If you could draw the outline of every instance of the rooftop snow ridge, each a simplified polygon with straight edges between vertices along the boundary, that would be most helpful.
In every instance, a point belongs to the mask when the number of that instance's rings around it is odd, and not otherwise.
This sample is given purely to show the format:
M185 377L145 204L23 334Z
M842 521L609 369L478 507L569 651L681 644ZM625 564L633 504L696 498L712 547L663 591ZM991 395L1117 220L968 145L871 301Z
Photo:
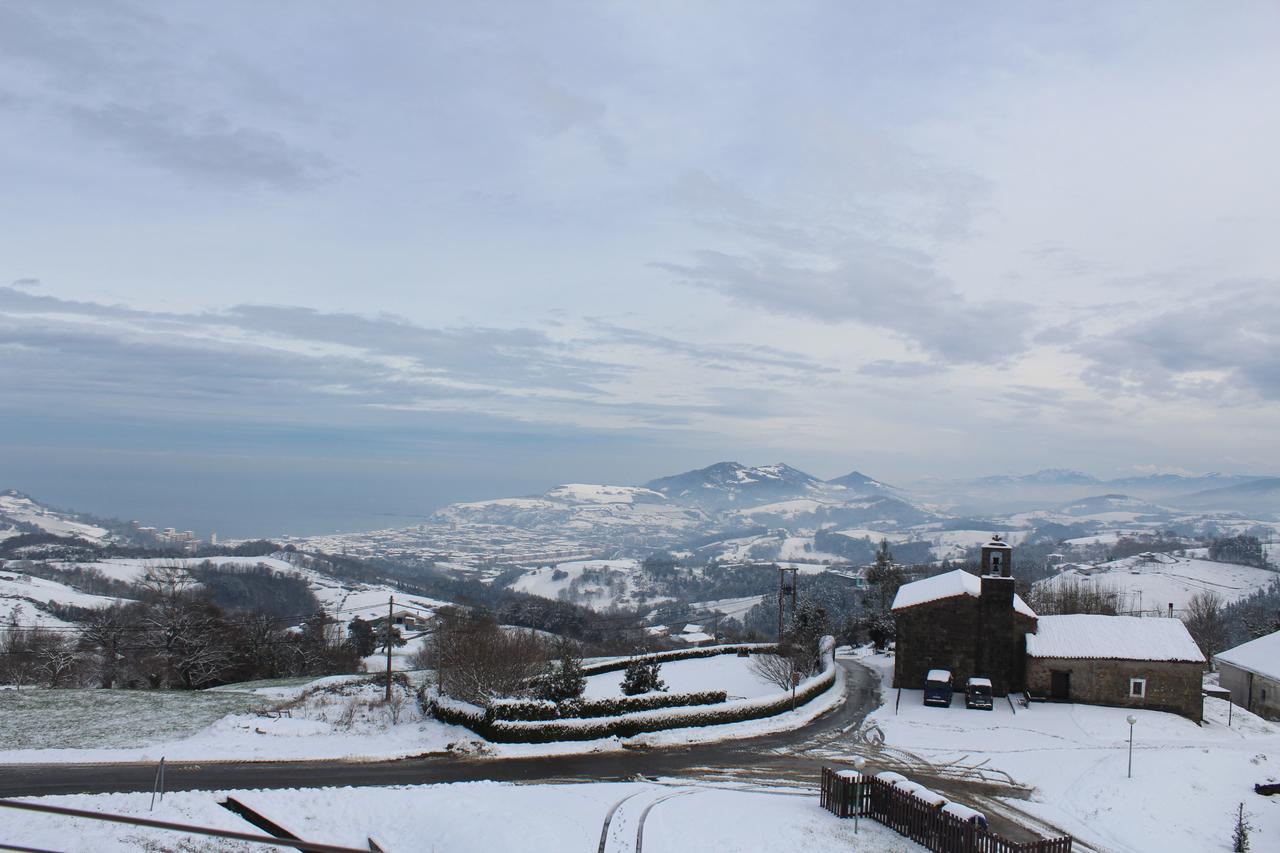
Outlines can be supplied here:
M896 611L939 600L965 595L973 597L981 597L981 578L963 570L958 569L947 573L906 584L899 588L891 609ZM1014 610L1035 619L1036 615L1020 596L1014 595Z
M1043 616L1038 619L1037 632L1025 635L1027 656L1042 658L1204 662L1205 658L1181 620L1170 618L1076 614Z

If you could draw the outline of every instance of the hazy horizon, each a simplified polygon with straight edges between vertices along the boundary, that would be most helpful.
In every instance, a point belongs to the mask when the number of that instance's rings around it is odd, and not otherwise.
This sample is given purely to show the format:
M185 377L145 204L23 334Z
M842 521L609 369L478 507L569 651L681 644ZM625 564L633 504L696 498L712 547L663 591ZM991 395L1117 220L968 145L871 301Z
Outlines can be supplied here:
M0 3L0 153L0 483L56 505L236 536L362 528L460 501L537 492L562 482L638 483L732 458L749 465L783 461L827 479L857 469L892 483L1073 467L1106 479L1158 471L1269 473L1280 454L1280 193L1280 117L1266 93L1280 87L1280 7L1269 3L1084 3L1052 8L983 4L469 4L465 6L282 4L38 3Z

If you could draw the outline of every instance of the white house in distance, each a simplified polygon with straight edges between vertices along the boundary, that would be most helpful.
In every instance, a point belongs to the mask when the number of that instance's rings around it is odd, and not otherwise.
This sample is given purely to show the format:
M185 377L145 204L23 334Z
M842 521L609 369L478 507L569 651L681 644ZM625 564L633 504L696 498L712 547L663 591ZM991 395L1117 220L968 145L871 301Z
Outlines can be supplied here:
M1262 717L1280 721L1280 630L1218 654L1214 656L1219 672L1219 684L1230 691L1233 702Z

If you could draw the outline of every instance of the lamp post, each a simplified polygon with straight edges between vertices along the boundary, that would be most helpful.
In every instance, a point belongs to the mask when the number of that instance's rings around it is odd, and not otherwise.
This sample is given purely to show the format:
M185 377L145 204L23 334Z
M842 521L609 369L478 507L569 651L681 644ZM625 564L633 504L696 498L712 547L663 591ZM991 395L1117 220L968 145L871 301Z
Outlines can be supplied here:
M858 834L860 813L863 797L865 782L863 774L866 763L866 759L858 755L853 762L854 766L858 774L858 778L855 790L855 807L854 811L855 823L855 834Z
M1131 714L1126 719L1130 727L1129 744L1128 769L1128 778L1132 778L1132 762L1133 740L1133 728L1137 721L1137 717Z

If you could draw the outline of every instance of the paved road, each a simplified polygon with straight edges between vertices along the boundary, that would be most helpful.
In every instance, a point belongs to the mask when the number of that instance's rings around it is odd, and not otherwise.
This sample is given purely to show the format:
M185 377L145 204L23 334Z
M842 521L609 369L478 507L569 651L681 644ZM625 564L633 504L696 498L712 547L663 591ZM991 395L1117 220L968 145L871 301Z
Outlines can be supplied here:
M166 790L209 790L415 784L485 780L525 782L546 781L610 781L662 776L761 774L816 780L821 759L804 756L805 749L856 729L877 704L878 678L869 670L853 661L841 660L847 674L847 701L839 708L800 730L723 743L605 754L493 759L437 755L381 762L310 761L252 762L174 762L166 765ZM0 765L0 797L140 791L152 790L156 764L60 764L56 765Z

